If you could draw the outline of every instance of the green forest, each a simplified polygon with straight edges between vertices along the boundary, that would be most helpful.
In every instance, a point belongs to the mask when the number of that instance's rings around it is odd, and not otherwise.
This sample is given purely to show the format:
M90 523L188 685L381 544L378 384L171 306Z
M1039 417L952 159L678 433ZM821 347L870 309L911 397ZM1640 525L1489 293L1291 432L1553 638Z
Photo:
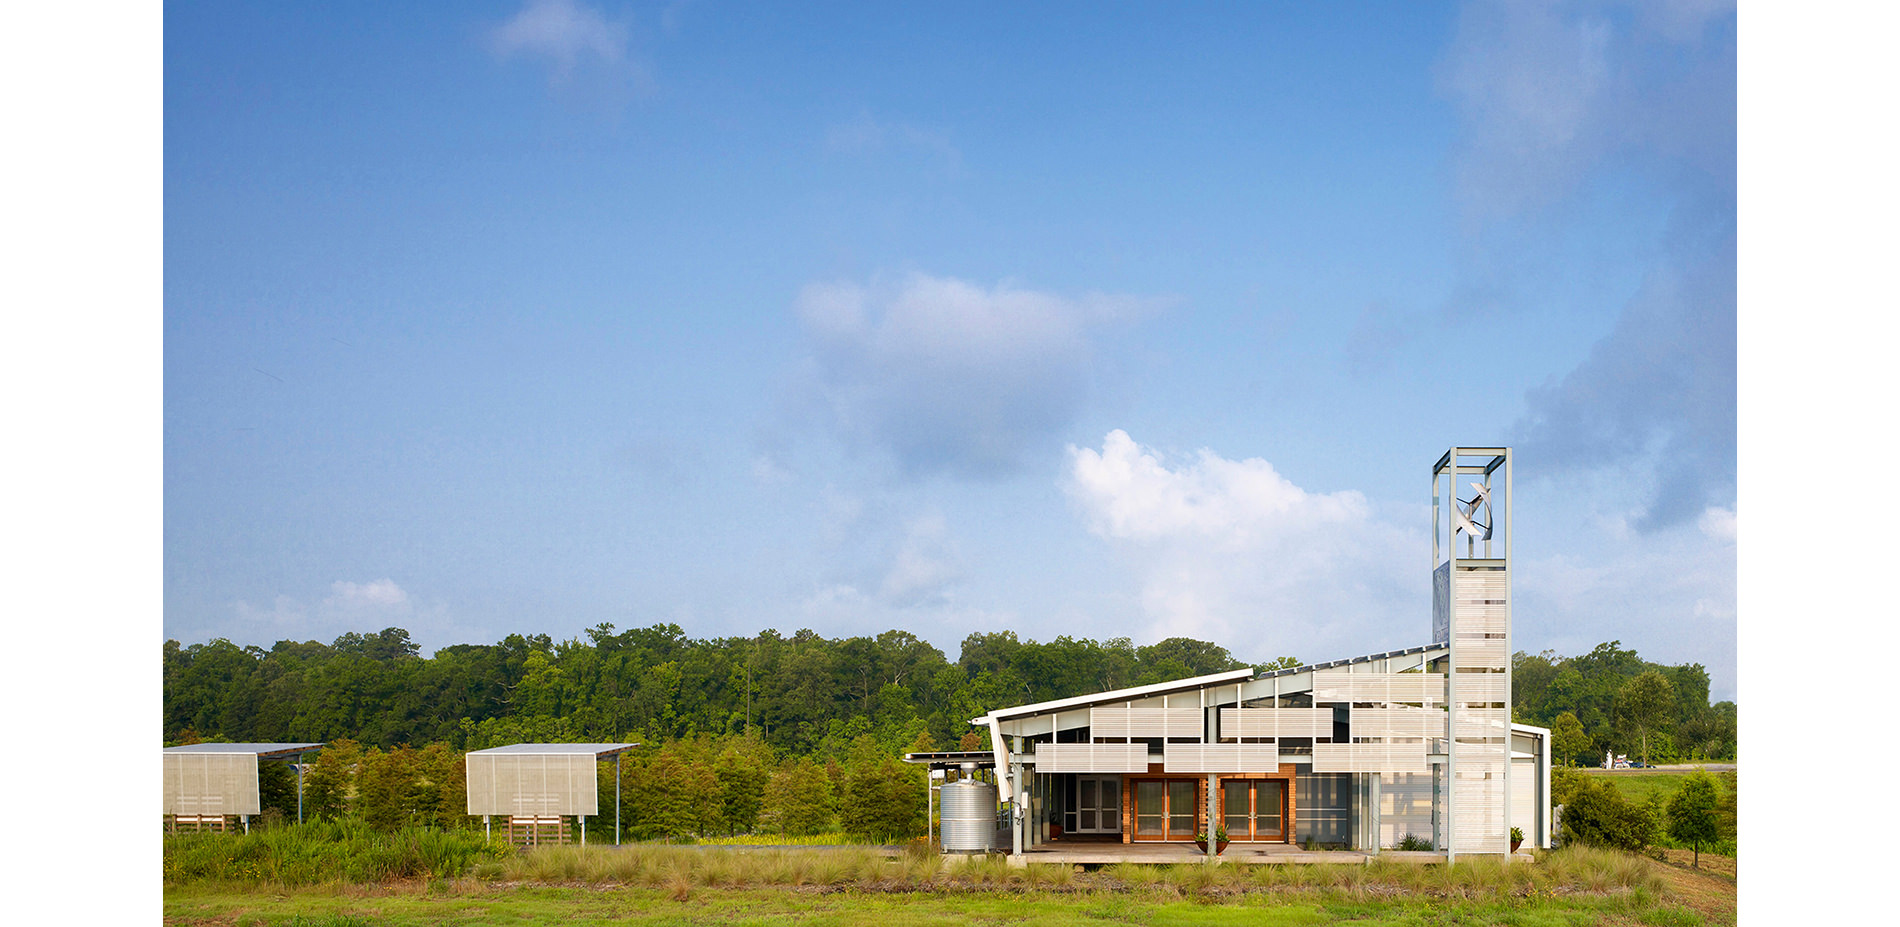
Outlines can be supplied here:
M904 750L986 747L987 735L967 722L991 709L1246 667L1220 645L1180 637L1137 648L1129 639L1025 641L1008 631L969 635L956 660L906 631L831 640L804 629L789 637L769 630L748 638L693 639L672 623L624 631L601 623L577 641L514 634L493 645L454 645L423 658L403 628L343 636L330 643L281 641L268 650L219 640L188 646L167 640L163 659L164 739L168 742L327 742L306 779L306 813L323 818L352 817L380 825L470 826L463 809L461 751L520 742L640 742L623 769L623 818L632 837L773 833L814 835L846 827L859 836L886 837L922 832L922 771L897 761ZM1610 641L1579 657L1516 654L1513 705L1518 721L1552 728L1558 762L1592 763L1608 749L1657 762L1734 757L1735 705L1708 703L1708 674L1701 665L1659 666ZM265 803L281 815L295 813L294 781L282 764L264 764ZM612 795L612 766L602 764L602 797ZM1299 665L1286 655L1257 668Z

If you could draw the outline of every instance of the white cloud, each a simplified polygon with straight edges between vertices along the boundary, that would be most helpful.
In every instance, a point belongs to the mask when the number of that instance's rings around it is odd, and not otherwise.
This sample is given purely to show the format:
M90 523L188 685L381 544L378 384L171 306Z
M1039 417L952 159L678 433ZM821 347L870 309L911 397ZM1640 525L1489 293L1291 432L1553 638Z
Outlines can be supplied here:
M1263 459L1229 460L1207 449L1176 465L1117 430L1106 435L1101 451L1071 447L1066 489L1094 533L1111 541L1128 564L1148 637L1188 636L1222 642L1247 659L1291 655L1307 660L1324 660L1422 643L1429 635L1429 573L1422 560L1429 538L1421 527L1409 530L1380 512L1355 490L1319 494L1294 485Z
M586 85L611 107L624 103L625 94L651 91L652 79L650 65L630 52L631 30L630 23L610 19L597 9L577 0L527 0L519 12L489 32L489 43L496 56L504 60L522 57L539 60L548 64L550 83L567 86L583 74L589 76Z
M1698 526L1705 535L1715 540L1731 542L1735 541L1737 536L1736 512L1732 509L1712 506L1705 510L1698 520Z
M347 632L373 633L389 627L405 628L427 653L436 646L482 640L489 630L458 624L444 603L414 597L389 577L362 582L341 580L331 583L327 594L312 605L291 595L277 594L268 608L255 607L243 599L232 604L237 627L221 634L266 645L283 638L328 642Z
M1075 418L1088 396L1095 335L1109 323L1133 317L1146 307L1140 300L1094 294L1074 298L1021 288L1006 282L990 288L955 279L913 274L894 285L841 282L809 285L799 295L795 309L812 346L818 396L838 433L853 441L891 452L907 472L947 471L971 476L992 476L1017 470L1030 449L1051 438Z
M280 594L276 596L269 608L258 608L242 600L234 603L233 608L240 622L249 625L261 625L274 629L302 626L308 613L301 603L289 596Z
M1717 700L1734 698L1736 629L1735 550L1733 543L1684 525L1619 540L1585 530L1565 540L1597 552L1586 562L1560 554L1520 556L1514 570L1514 646L1531 652L1550 649L1571 657L1585 653L1598 644L1616 639L1638 652L1643 659L1664 664L1702 662L1711 674L1711 697Z
M1194 464L1170 471L1155 453L1141 448L1119 428L1106 435L1102 452L1070 447L1075 492L1090 503L1097 533L1116 538L1148 539L1193 533L1232 545L1244 545L1264 536L1304 533L1324 525L1366 519L1365 497L1353 490L1331 494L1307 493L1278 474L1269 462L1256 458L1240 461L1227 460L1209 450L1201 449Z
M386 578L366 583L339 581L332 584L332 594L325 604L335 607L354 608L396 608L408 605L409 598L406 592L390 579Z
M1454 164L1467 217L1508 244L1542 233L1562 235L1604 195L1593 184L1600 178L1641 179L1647 197L1670 212L1640 288L1622 307L1615 326L1574 369L1529 391L1511 442L1549 474L1573 473L1637 463L1653 478L1634 527L1646 533L1695 520L1705 507L1734 499L1736 400L1736 74L1733 5L1726 2L1684 1L1637 5L1633 14L1612 3L1467 2L1441 68L1441 90L1457 105L1462 125Z

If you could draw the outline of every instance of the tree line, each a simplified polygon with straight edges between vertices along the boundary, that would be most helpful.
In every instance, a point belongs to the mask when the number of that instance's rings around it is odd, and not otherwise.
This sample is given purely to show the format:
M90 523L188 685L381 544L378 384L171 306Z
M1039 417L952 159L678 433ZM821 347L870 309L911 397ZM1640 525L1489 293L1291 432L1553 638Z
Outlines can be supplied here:
M906 631L831 640L804 629L789 637L771 629L749 638L693 639L672 623L622 631L601 623L577 641L513 634L493 645L452 645L423 658L404 629L341 636L332 643L281 641L268 650L220 639L187 647L167 640L163 660L164 736L173 743L186 736L242 742L325 742L344 738L377 747L443 742L459 749L504 737L662 743L698 735L755 735L777 752L790 755L839 755L862 734L895 751L927 733L937 743L956 744L987 709L1235 669L1246 665L1215 644L1180 637L1137 648L1129 639L1022 641L1011 631L971 634L964 640L957 661Z
M305 817L362 819L378 826L467 827L462 751L521 742L638 742L644 746L623 759L621 819L633 839L754 833L800 835L840 831L878 840L922 831L923 771L897 759L902 751L987 748L988 735L967 722L991 709L1246 667L1213 643L1177 637L1137 648L1128 639L1025 641L1008 631L969 635L956 661L905 631L830 640L804 629L789 637L768 630L750 638L692 639L671 623L620 632L602 623L579 641L513 634L493 645L453 645L424 658L403 629L343 635L331 643L281 641L268 650L219 640L187 646L167 640L163 656L164 741L324 742L305 780ZM1647 745L1652 759L1728 757L1734 753L1734 704L1707 704L1708 676L1700 665L1658 667L1612 641L1579 658L1517 654L1514 694L1517 720L1550 727L1559 760L1588 760L1594 750ZM281 763L260 766L264 803L287 818L295 814L294 778ZM588 825L603 835L612 825L612 764L601 764L602 815ZM1296 666L1285 656L1256 668Z
M1634 650L1622 648L1620 641L1610 641L1579 657L1562 657L1548 651L1533 656L1519 651L1513 659L1513 714L1515 721L1550 728L1554 760L1560 763L1598 765L1606 752L1619 753L1651 764L1684 761L1733 759L1736 753L1737 709L1734 701L1709 702L1709 675L1701 663L1667 666L1643 661Z

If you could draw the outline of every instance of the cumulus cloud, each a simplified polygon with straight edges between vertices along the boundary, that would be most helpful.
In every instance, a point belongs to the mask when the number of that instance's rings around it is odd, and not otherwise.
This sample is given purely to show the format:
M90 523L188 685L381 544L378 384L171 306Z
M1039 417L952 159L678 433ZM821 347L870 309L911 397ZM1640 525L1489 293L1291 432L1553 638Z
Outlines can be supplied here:
M1423 642L1430 635L1429 574L1421 554L1430 540L1422 526L1411 529L1374 505L1357 491L1313 492L1293 484L1264 459L1231 460L1205 448L1186 460L1174 461L1116 429L1105 437L1101 450L1071 447L1065 488L1093 533L1110 541L1127 560L1149 637L1189 636L1227 642L1236 653L1328 659Z
M1706 509L1698 520L1698 527L1708 537L1719 541L1732 542L1737 539L1737 527L1736 512L1732 509L1712 506Z
M1733 5L1708 1L1656 4L1467 2L1441 72L1441 88L1459 109L1463 131L1455 165L1463 209L1478 224L1567 221L1566 206L1588 195L1590 182L1611 167L1646 179L1671 210L1663 238L1639 291L1623 306L1615 326L1576 368L1530 391L1512 436L1523 458L1547 474L1639 464L1645 472L1646 503L1636 527L1649 532L1694 520L1707 506L1732 499L1735 467L1735 38Z
M577 0L528 0L519 12L493 29L489 35L490 48L503 60L522 57L540 60L549 66L551 82L565 84L588 71L607 86L641 90L651 81L647 66L630 54L630 24L610 19L599 10Z
M386 578L365 583L338 581L333 584L331 597L326 600L326 604L347 608L389 608L406 606L409 601L408 594L390 579Z
M1736 549L1732 542L1709 543L1723 531L1721 509L1709 509L1701 531L1685 525L1623 542L1585 529L1576 540L1596 552L1586 559L1570 554L1520 557L1514 573L1514 646L1532 652L1549 648L1565 655L1581 655L1603 641L1618 640L1637 649L1644 659L1665 664L1700 662L1710 671L1712 699L1733 699L1735 692L1736 597L1734 580Z
M1074 298L1002 284L989 288L956 279L914 274L894 285L841 282L809 285L798 295L796 310L812 349L816 390L834 428L848 440L890 452L908 473L946 472L989 478L1019 470L1027 453L1073 421L1089 393L1089 365L1096 352L1095 338L1107 324L1138 314L1146 305L1138 300L1094 294Z
M362 582L343 580L332 582L327 593L313 603L287 594L277 594L267 608L241 600L232 604L237 627L234 633L216 632L237 639L255 640L266 644L279 639L314 639L327 642L346 632L369 633L389 627L404 627L418 643L427 643L428 647L479 639L486 630L456 625L444 603L417 599L389 577Z

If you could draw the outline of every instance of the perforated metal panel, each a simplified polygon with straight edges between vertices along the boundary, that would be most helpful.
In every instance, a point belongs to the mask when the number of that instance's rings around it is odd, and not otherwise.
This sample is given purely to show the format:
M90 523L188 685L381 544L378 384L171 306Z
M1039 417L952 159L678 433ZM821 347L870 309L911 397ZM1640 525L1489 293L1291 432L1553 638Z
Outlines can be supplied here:
M1455 670L1451 673L1452 751L1454 774L1450 787L1452 835L1451 850L1461 853L1503 853L1508 851L1507 746L1509 734L1509 572L1496 562L1474 563L1465 560L1453 573L1452 651Z
M1386 847L1395 846L1408 834L1429 840L1433 838L1433 776L1428 772L1423 774L1409 773L1388 774L1382 777L1380 792L1380 844Z
M1070 744L1036 743L1033 753L1037 773L1142 773L1148 770L1148 748L1146 744Z
M189 815L255 815L261 812L257 770L257 755L250 753L164 753L163 758L163 813Z
M1113 738L1182 737L1203 737L1203 716L1200 708L1182 708L1094 708L1090 710L1090 731L1092 736Z
M1166 744L1164 748L1165 770L1170 773L1205 773L1272 772L1278 770L1280 760L1277 746L1254 744Z
M1351 735L1356 738L1441 738L1446 736L1447 712L1438 708L1394 707L1382 708L1355 708L1350 710Z
M488 754L477 752L466 755L468 814L476 815L598 815L597 759L593 754L537 754L515 753Z
M1291 737L1331 737L1333 733L1334 713L1332 708L1225 708L1220 711L1221 734L1230 737L1270 738Z
M1313 673L1312 697L1315 702L1382 702L1442 704L1446 701L1446 681L1444 675L1436 673L1391 673L1351 672L1341 670L1318 670Z
M1398 744L1329 744L1313 744L1312 770L1316 773L1428 773L1430 769L1424 743Z

